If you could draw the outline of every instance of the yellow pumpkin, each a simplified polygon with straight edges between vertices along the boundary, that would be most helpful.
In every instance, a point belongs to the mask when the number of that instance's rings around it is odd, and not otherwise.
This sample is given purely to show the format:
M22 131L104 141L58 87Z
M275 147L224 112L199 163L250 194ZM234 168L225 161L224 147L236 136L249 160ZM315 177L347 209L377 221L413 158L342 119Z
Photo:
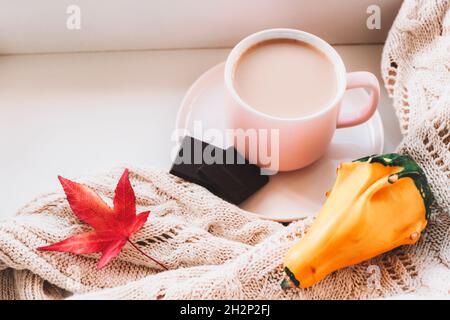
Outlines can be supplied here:
M433 198L424 173L414 160L409 157L396 154L386 154L378 156L372 156L341 164L337 170L337 178L323 206L304 237L287 252L284 261L284 267L287 277L282 283L282 287L291 286L307 288L317 283L334 271L364 261L402 245L416 243L427 223L427 219Z

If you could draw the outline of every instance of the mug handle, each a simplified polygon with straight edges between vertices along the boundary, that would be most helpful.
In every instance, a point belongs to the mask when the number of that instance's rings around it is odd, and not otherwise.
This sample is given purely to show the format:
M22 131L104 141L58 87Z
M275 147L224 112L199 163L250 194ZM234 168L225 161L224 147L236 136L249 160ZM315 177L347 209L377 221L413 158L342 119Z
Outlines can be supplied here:
M375 75L369 72L363 71L347 73L347 85L346 90L358 88L367 88L370 92L370 96L369 100L366 105L362 107L360 111L353 114L345 115L340 114L337 121L337 128L344 128L353 126L361 124L370 119L376 110L379 101L380 93L380 88L379 83Z

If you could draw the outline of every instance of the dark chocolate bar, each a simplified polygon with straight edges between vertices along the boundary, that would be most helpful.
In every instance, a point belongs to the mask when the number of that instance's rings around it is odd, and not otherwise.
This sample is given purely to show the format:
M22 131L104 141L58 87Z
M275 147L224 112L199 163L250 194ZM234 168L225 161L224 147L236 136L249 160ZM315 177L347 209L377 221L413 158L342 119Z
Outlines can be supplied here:
M173 174L202 186L223 199L234 204L239 204L253 194L268 182L268 176L262 175L259 167L248 162L235 148L231 147L226 150L217 147L191 137L185 137L183 141L177 158L170 171Z
M203 153L208 144L204 142L194 138L186 136L183 140L179 151L174 163L171 168L170 173L191 182L193 182L202 186L209 189L211 187L205 179L200 177L197 172L200 167L204 164L203 157L199 158L198 153L200 152L203 156ZM197 151L197 157L194 156Z

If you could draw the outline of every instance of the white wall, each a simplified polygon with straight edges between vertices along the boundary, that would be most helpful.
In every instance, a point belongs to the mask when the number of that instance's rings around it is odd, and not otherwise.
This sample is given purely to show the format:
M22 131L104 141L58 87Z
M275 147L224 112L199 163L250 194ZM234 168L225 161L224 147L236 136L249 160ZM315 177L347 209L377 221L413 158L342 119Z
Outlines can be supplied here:
M265 28L276 27L292 27L312 32L333 43L378 43L384 40L390 25L401 3L401 0L189 0L0 0L0 54L105 50L140 49L195 47L229 47L246 35ZM367 8L371 4L377 4L382 8L381 18L382 26L381 30L368 30L366 26ZM77 4L81 9L81 30L70 30L66 29L67 7L71 4Z

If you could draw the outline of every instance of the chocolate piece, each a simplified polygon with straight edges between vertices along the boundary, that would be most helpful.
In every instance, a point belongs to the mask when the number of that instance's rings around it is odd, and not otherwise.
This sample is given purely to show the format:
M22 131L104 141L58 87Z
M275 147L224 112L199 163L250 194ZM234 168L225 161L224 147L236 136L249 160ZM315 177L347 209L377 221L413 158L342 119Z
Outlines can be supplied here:
M248 163L246 164L228 164L224 165L216 164L206 165L199 168L199 175L211 183L213 188L226 200L236 205L241 203L253 194L268 182L268 176L264 175L260 175L260 168L254 165Z
M212 188L210 184L203 178L198 175L198 169L204 164L203 157L203 153L208 144L204 142L194 138L187 136L183 139L180 149L172 167L170 173L186 180L200 185L206 188Z
M234 204L239 204L258 190L268 182L268 176L262 175L258 166L251 164L236 151L232 146L226 150L213 146L191 137L185 137L183 141L177 158L170 172L171 173L192 182L199 184L218 196Z

